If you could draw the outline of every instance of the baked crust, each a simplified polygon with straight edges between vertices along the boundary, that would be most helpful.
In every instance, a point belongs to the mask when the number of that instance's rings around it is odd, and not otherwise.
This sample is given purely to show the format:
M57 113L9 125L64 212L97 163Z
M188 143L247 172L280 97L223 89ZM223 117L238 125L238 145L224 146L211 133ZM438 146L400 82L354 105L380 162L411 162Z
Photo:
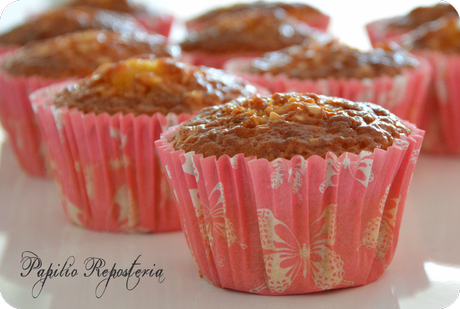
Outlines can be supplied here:
M256 89L247 82L230 73L220 70L204 67L197 67L168 58L146 59L133 58L125 61L103 65L91 76L82 80L58 93L54 100L56 106L61 107L76 108L85 113L93 113L97 114L106 113L112 115L120 112L124 114L132 113L136 115L152 115L157 112L163 113L165 115L172 111L177 114L184 113L192 113L204 107L224 103L241 96L248 96L256 93Z
M458 17L447 17L426 24L413 31L408 33L403 39L403 46L408 49L413 51L424 50L439 51L448 54L460 54L460 21Z
M224 15L211 26L201 30L195 31L191 31L185 41L180 44L183 51L190 52L198 51L213 54L222 54L258 52L267 52L281 49L296 44L301 44L305 41L319 40L324 41L330 40L330 36L320 32L297 20L288 16L284 13L279 14L267 13L255 10L253 11L244 11L234 17L232 14Z
M277 158L290 159L296 155L300 155L306 158L316 155L325 158L327 152L332 152L338 156L345 152L358 154L362 151L372 151L376 149L386 149L393 144L395 140L403 135L409 136L412 132L395 116L380 106L370 103L356 103L344 99L311 94L287 93L276 93L269 97L256 96L238 99L223 105L203 109L195 116L182 124L169 139L177 150L192 151L205 157L214 156L218 158L224 155L232 156L242 153L247 157L264 158L271 161Z
M401 74L402 70L419 66L419 62L412 56L397 46L383 45L368 52L361 51L335 41L323 45L313 42L307 44L291 46L282 50L265 54L264 57L255 59L245 68L241 68L244 72L252 74L263 74L268 73L272 75L276 75L283 74L291 78L318 80L332 77L337 78L355 78L359 79L368 78L372 78L384 75L389 76L393 76Z
M18 49L6 59L2 66L3 70L14 76L37 76L51 78L83 77L92 73L103 63L114 62L140 55L147 54L160 57L178 57L180 48L166 45L165 38L159 35L153 35L143 32L128 34L121 34L109 31L93 30L88 30L28 44Z
M6 33L0 35L0 44L9 45L17 45L22 46L29 42L56 37L64 34L92 29L102 29L114 31L118 33L133 33L141 30L145 32L145 28L141 25L130 15L106 10L102 10L86 7L63 7L44 13L33 18L26 23L19 26Z

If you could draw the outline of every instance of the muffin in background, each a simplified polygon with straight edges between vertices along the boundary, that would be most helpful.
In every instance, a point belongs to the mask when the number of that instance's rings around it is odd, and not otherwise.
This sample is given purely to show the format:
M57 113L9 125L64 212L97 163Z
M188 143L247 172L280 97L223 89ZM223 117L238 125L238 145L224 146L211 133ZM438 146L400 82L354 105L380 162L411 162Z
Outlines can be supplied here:
M391 262L398 240L398 235L407 192L422 141L424 132L402 121L381 107L370 103L357 103L342 99L311 94L289 93L277 93L272 96L241 98L219 106L206 108L186 122L166 132L156 144L163 165L170 176L168 180L176 198L180 217L189 247L202 276L218 287L266 295L302 294L320 291L365 285L378 279Z
M178 57L180 52L179 47L166 45L164 37L159 35L150 35L145 32L120 34L112 31L96 30L89 30L69 34L50 39L27 44L11 53L3 55L0 59L0 120L7 133L14 152L23 170L30 175L41 177L46 177L48 173L40 133L28 96L31 92L48 85L65 80L80 78L90 74L101 64L129 58L137 55L148 54L164 57Z
M143 5L136 4L129 0L72 0L66 6L85 6L125 13L132 15L150 32L154 32L162 35L168 38L170 31L174 19L172 15L171 15L155 11Z
M52 38L69 33L93 29L108 30L123 34L128 34L140 31L145 31L145 28L130 15L116 12L85 7L77 7L73 8L58 8L42 14L31 17L27 22L7 32L0 35L0 46L5 51L10 51L22 46L30 42Z
M432 80L424 109L422 113L420 127L426 131L426 137L422 150L433 154L460 155L460 77L458 73L460 69L460 22L458 17L441 18L426 24L402 37L403 46L416 55L429 61L433 67Z
M331 40L330 36L315 29L291 17L283 11L279 14L269 10L267 11L249 10L236 14L224 14L210 26L196 31L190 31L185 40L180 43L186 61L196 65L203 65L218 68L222 68L224 63L231 58L242 57L257 57L262 55L267 52L277 50L296 44L300 44L306 41L324 41Z
M403 35L417 28L425 23L430 22L443 17L450 16L456 17L458 19L459 15L455 8L451 5L447 3L437 3L437 5L425 7L418 7L414 9L406 15L374 21L366 25L366 29L372 46L376 46L377 43L391 41L401 43L400 40Z
M319 44L315 42L291 46L281 50L265 54L264 57L251 59L233 59L226 63L225 68L250 81L259 84L272 92L311 92L348 99L354 101L366 101L378 104L389 110L401 118L416 124L420 124L422 105L425 101L427 86L430 80L431 67L426 61L417 59L412 55L395 44L381 46L366 52L350 47L337 41L332 41L325 44Z
M116 63L105 64L87 78L42 89L30 96L54 168L53 172L62 197L63 207L69 221L79 226L92 230L119 233L162 232L180 230L180 223L175 204L153 142L159 138L164 129L190 118L191 114L206 106L224 103L240 96L254 94L257 90L245 81L227 72L203 67L199 68L168 58L149 59L134 58Z
M185 22L187 29L192 30L200 30L214 25L222 16L231 15L238 19L238 15L248 11L257 11L265 12L268 14L285 14L322 31L326 31L329 24L330 17L326 15L317 9L307 4L302 3L276 2L257 1L249 3L239 3L226 7L217 8Z

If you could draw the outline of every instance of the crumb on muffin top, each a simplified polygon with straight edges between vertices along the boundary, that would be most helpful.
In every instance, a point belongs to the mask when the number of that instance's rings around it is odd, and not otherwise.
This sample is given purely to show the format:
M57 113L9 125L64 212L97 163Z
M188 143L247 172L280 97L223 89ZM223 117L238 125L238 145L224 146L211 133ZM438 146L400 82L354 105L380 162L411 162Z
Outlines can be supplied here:
M225 54L239 52L265 52L278 50L291 45L303 43L306 40L328 40L330 36L315 29L286 15L283 11L277 13L261 11L245 11L235 17L231 14L225 15L220 18L213 25L201 30L190 32L185 40L180 45L183 51L191 52L198 51L213 54Z
M57 107L66 106L70 108L76 108L85 113L107 113L111 115L121 112L125 114L132 113L137 116L142 114L149 115L159 112L165 115L172 111L177 114L184 113L192 113L205 107L224 103L241 96L248 96L256 93L256 89L247 82L228 72L205 67L197 67L168 58L147 59L133 58L124 61L103 65L92 75L69 86L55 96L54 102Z
M331 77L338 78L355 78L360 79L377 77L383 75L394 76L400 74L404 68L414 68L418 66L419 62L407 52L395 45L383 45L368 52L364 52L335 41L324 44L320 44L313 42L301 45L296 45L288 47L282 50L265 54L264 57L253 59L247 67L242 68L243 71L252 74L260 74L269 73L273 75L283 74L291 78L304 79L322 79Z
M418 7L414 9L405 16L396 17L389 20L387 24L387 28L392 29L398 29L402 30L407 31L413 30L425 23L430 22L443 17L451 15L458 19L459 15L455 8L451 5L447 3L439 3L435 5L427 7Z
M0 36L0 44L9 45L17 45L22 46L29 42L51 38L61 35L74 32L92 29L100 29L111 30L120 33L131 33L139 31L145 31L145 28L140 24L130 15L106 10L102 10L86 7L63 7L38 15L25 23Z
M332 152L338 156L345 152L358 154L362 151L372 151L377 148L386 150L398 138L404 135L408 136L412 133L396 116L380 106L370 103L356 103L344 99L313 94L289 93L276 93L268 97L254 96L247 98L240 98L223 105L205 108L189 120L183 123L169 139L177 150L192 151L205 157L214 156L218 158L224 155L232 156L242 153L247 157L254 156L272 161L277 158L290 159L296 155L300 155L306 158L316 155L325 158L327 152Z
M232 16L248 11L265 11L269 13L281 13L278 11L284 11L290 16L305 22L312 18L320 17L324 15L321 11L307 4L303 3L268 2L264 1L257 1L249 3L239 3L229 6L215 9L188 21L188 23L203 23L210 26L223 16L227 14L236 14Z
M167 46L164 37L160 35L153 35L143 32L128 34L121 34L109 31L97 30L87 30L36 42L30 43L20 48L7 57L2 65L2 69L12 76L37 76L49 78L56 78L83 77L92 73L103 63L114 62L144 54L150 54L160 57L177 57L180 52L178 46Z
M449 54L460 54L460 21L458 17L446 17L426 24L411 32L410 32L403 37L403 46L409 50L413 51L424 50L440 51Z

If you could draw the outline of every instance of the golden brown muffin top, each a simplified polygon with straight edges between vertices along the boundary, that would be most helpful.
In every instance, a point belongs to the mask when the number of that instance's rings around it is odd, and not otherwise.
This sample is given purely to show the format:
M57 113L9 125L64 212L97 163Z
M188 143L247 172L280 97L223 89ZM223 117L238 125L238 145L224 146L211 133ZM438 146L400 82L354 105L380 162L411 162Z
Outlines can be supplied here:
M390 29L398 29L408 31L415 29L425 23L430 22L445 16L452 15L457 18L459 18L458 12L456 10L452 5L445 3L439 3L435 5L428 7L418 7L414 9L408 14L404 16L392 18L388 23L387 26Z
M274 14L273 12L255 11L245 11L235 17L231 14L225 15L220 18L210 27L197 31L191 31L185 41L180 44L183 51L191 52L196 51L204 52L214 54L220 54L240 52L265 52L278 50L291 45L300 44L306 40L320 40L327 39L329 36L318 31L284 14Z
M146 13L146 9L143 5L135 4L131 1L127 0L73 0L66 5L70 7L75 6L87 6L100 9L121 12L131 14L142 13Z
M248 98L240 98L226 104L203 109L198 114L182 124L169 138L176 150L192 151L205 157L214 156L218 158L224 155L232 157L240 153L248 157L264 158L271 161L277 158L290 159L296 155L300 155L306 158L316 155L325 158L327 152L332 152L339 156L345 152L358 154L362 151L372 151L377 148L385 150L403 135L409 136L411 132L398 118L382 107L371 103L356 103L343 99L312 94L288 93L277 93L268 97L253 96Z
M57 106L66 106L70 108L76 108L85 113L107 113L111 115L121 112L125 114L132 113L136 115L152 115L157 112L167 115L170 111L177 114L184 113L192 113L206 107L227 102L241 96L248 96L256 93L256 89L247 82L228 72L205 67L199 67L177 61L171 58L145 59L133 58L121 62L103 65L92 75L66 88L56 96L54 101Z
M265 11L269 14L273 14L280 10L284 10L288 15L299 20L308 20L309 18L323 16L324 14L317 9L309 5L302 3L269 2L263 1L258 1L250 3L239 3L226 7L218 8L210 11L189 21L193 23L204 23L212 25L226 14L237 14L248 11Z
M46 40L30 43L20 48L7 57L1 68L12 76L38 76L56 79L74 77L83 77L92 73L103 63L114 62L145 54L152 54L158 57L166 57L179 56L179 47L166 45L164 36L154 35L143 32L132 34L119 34L111 31L95 30L89 30L69 34Z
M460 21L458 17L446 17L426 24L407 34L403 39L403 46L412 51L423 50L440 51L449 54L460 54Z
M6 33L0 35L0 44L9 45L24 45L29 42L51 38L68 33L92 29L100 29L111 30L120 33L130 33L138 31L145 31L145 28L138 23L131 15L85 7L76 7L74 8L59 8L37 16L30 20L26 23Z
M403 69L408 68L414 68L418 66L419 62L407 52L395 45L383 45L379 48L374 49L368 52L361 51L335 41L323 45L313 42L302 45L295 45L282 50L265 54L264 57L254 59L246 68L242 68L243 71L252 74L262 74L269 73L273 75L284 74L291 78L304 79L322 79L331 77L338 78L355 78L359 79L368 78L372 78L384 75L394 76L400 74Z

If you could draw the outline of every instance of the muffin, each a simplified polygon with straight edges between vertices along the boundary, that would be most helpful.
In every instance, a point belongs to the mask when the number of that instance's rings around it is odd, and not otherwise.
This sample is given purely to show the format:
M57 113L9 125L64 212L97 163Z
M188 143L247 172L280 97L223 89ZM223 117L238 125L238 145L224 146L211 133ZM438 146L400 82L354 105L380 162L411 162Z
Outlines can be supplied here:
M0 45L3 50L7 51L15 49L33 41L42 40L52 38L69 33L93 29L108 30L114 31L118 33L131 33L146 29L130 15L115 12L84 7L76 7L74 8L60 8L35 16L25 23L7 32L0 35Z
M189 32L187 37L180 45L182 50L186 56L187 61L197 65L204 65L217 68L221 68L226 61L232 58L239 57L254 57L261 56L266 52L278 50L291 45L303 43L305 41L317 40L321 41L330 39L329 35L322 33L291 17L282 11L279 13L268 11L247 10L242 12L237 15L230 14L226 14L220 17L213 25L203 29Z
M255 96L237 99L224 105L202 109L196 116L163 134L156 144L163 165L170 176L168 180L177 200L178 210L188 244L202 276L218 287L266 295L299 294L364 285L376 280L391 262L397 243L400 223L408 188L424 133L408 123L402 123L398 118L379 106L371 103L356 103L344 99L305 93L277 93L268 97Z
M30 93L40 88L63 80L80 78L90 74L101 64L129 58L137 55L148 54L157 55L161 57L170 56L178 56L179 50L177 46L169 46L165 44L163 36L155 35L150 35L146 33L121 34L113 32L100 30L90 30L68 34L50 39L27 44L10 54L4 55L0 60L0 119L9 136L12 147L21 166L30 175L41 177L46 177L47 173L40 134L28 97Z
M329 22L329 17L317 9L307 4L301 3L270 2L262 1L257 1L250 3L238 3L227 7L217 8L190 20L186 21L186 27L191 30L197 30L212 26L223 16L231 14L237 18L239 14L249 11L264 11L270 14L286 14L313 27L326 32Z
M460 68L460 26L458 17L452 17L435 20L422 26L403 37L403 45L413 53L428 60L433 67L432 80L424 109L421 116L422 120L420 127L426 131L426 138L423 147L423 151L436 154L455 155L460 155L460 94L458 90L460 79L458 75Z
M319 44L315 42L292 46L279 51L268 53L263 57L250 60L244 59L235 59L228 62L225 67L229 70L254 83L258 83L273 92L311 92L340 97L355 101L369 101L381 105L403 119L418 124L420 120L420 107L426 97L426 90L430 77L430 67L428 63L418 60L395 44L389 45L384 45L366 52L350 47L337 41L332 41L325 44Z
M414 9L406 15L374 21L366 25L366 29L373 47L379 42L386 41L392 41L400 43L401 36L408 32L414 30L425 23L430 22L443 17L450 16L456 17L458 20L459 16L458 13L454 7L447 3L440 3L429 7L418 7Z
M174 17L171 15L150 10L146 7L139 4L135 4L129 0L74 0L67 4L67 6L85 6L125 13L132 15L148 30L168 37Z
M161 167L153 142L159 138L164 129L188 119L191 114L203 107L226 102L243 95L255 94L255 88L234 75L218 70L196 67L168 58L149 59L133 58L121 62L103 65L90 76L75 82L51 86L38 91L30 96L52 162L54 175L62 196L63 206L68 219L78 226L97 231L132 233L137 232L165 232L181 229L175 205L164 172Z

